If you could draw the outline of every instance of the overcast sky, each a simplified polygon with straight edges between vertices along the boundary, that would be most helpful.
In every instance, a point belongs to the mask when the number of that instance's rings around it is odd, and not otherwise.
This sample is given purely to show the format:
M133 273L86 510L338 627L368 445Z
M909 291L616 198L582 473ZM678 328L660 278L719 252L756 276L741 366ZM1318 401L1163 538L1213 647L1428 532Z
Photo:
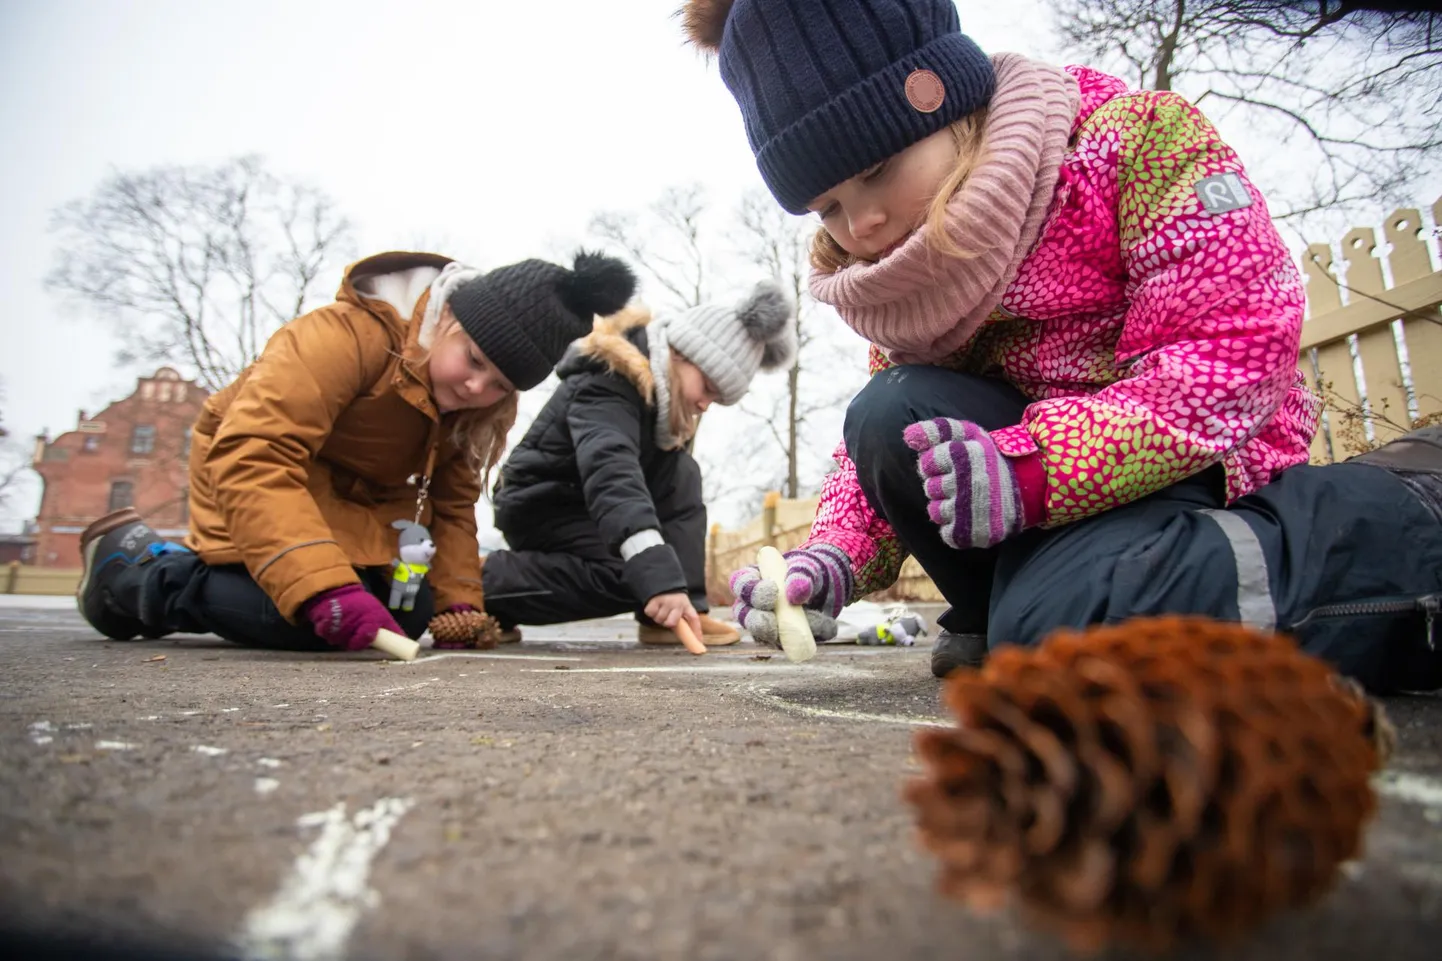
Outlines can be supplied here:
M72 314L42 287L55 250L46 229L52 208L90 192L109 172L169 164L213 164L246 153L260 153L275 173L321 185L355 223L359 252L422 246L490 267L534 255L555 256L583 234L592 212L645 205L666 185L700 182L722 202L759 183L736 108L712 63L684 45L673 12L680 0L553 0L541 4L488 0L345 0L0 0L0 301L4 306L0 361L3 421L14 438L73 429L79 408L93 411L128 393L139 370L117 368L108 318ZM985 48L1039 52L1048 37L1036 0L1015 0L998 13L967 15L963 25ZM34 511L27 497L11 507L9 521Z

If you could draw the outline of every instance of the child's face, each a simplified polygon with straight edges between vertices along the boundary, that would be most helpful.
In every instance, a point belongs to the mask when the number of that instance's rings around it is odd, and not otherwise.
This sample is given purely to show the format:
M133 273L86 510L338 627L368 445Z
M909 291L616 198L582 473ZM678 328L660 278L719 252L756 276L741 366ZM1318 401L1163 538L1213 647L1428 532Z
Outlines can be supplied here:
M445 324L430 355L429 370L435 402L442 413L459 410L487 408L496 405L516 390L461 328L452 324L447 329Z
M950 128L943 128L879 164L836 186L811 202L807 208L818 214L824 227L844 251L865 261L876 262L890 253L924 222L929 207L957 163L958 147Z
M718 402L720 393L699 367L677 353L674 360L679 397L674 397L671 402L683 404L686 411L698 415L705 412L712 404Z

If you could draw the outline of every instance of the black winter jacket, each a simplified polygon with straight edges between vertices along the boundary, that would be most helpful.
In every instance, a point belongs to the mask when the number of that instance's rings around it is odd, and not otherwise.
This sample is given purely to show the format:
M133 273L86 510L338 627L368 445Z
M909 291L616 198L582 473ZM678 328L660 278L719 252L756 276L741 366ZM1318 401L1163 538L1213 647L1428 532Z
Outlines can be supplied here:
M652 490L649 482L664 459L690 455L656 446L654 388L645 329L625 314L597 321L595 331L572 346L556 369L561 383L501 469L494 497L495 508L545 524L547 516L582 504L598 526L602 540L620 561L621 544L637 533L660 530L656 502L674 492ZM623 564L624 581L641 605L658 594L686 590L686 580L673 547L661 542L634 555ZM555 551L566 551L566 545L557 543Z

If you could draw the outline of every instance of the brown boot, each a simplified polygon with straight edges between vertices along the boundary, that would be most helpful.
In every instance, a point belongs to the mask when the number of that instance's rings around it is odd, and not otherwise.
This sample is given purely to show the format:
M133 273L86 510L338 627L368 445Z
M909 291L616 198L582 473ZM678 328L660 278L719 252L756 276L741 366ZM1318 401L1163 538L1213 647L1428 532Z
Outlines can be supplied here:
M727 646L737 643L740 639L740 631L734 626L712 617L706 613L701 613L699 617L702 628L702 641L709 647Z
M699 616L702 628L701 641L708 647L718 647L734 644L740 640L739 630L702 612ZM660 626L648 624L638 624L638 642L647 645L680 645L681 641L678 635L672 630Z

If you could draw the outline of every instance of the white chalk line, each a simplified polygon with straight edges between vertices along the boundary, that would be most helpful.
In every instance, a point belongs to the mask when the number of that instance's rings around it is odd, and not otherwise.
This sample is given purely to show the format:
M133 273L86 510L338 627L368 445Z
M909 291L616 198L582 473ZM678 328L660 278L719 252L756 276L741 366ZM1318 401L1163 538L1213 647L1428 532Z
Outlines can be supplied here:
M584 658L573 656L518 654L462 651L425 654L410 662L400 661L385 662L397 666L421 666L441 660L453 658L462 659L519 660L542 661L582 661Z
M591 673L637 673L642 674L663 673L700 675L711 674L810 673L834 677L868 675L865 671L846 665L799 664L781 663L753 664L742 662L707 661L700 659L692 664L668 665L611 666L588 668L573 668L558 672L553 668L536 668L522 669L522 673L554 674L559 675Z
M328 810L304 815L297 822L301 828L320 827L321 833L298 859L272 899L248 913L233 943L243 959L293 959L297 961L340 961L345 955L346 943L364 911L379 903L379 895L367 885L371 863L388 842L394 826L415 803L412 799L385 798L347 819L345 802L340 802Z
M1377 791L1383 795L1431 809L1442 811L1442 781L1424 775L1400 771L1383 771L1374 777L1374 785Z
M413 684L386 690L375 694L376 697L383 697L392 695L398 693L417 690L428 686L434 683L441 682L439 677L423 681Z
M931 718L907 715L878 714L797 704L777 696L767 689L753 687L745 692L745 696L786 712L810 717L868 723L897 724L918 727L948 727L951 723L942 718Z

